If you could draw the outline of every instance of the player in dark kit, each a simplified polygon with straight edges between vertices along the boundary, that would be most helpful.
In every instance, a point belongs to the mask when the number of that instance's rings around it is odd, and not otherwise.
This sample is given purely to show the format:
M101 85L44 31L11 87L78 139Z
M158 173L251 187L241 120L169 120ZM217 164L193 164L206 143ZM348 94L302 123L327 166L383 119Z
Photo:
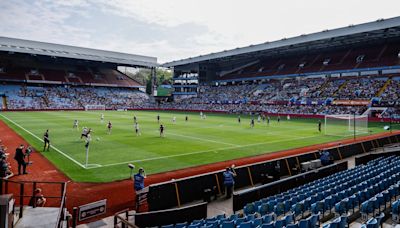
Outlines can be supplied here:
M250 127L253 128L254 126L254 118L251 119Z
M108 133L109 134L111 134L112 127L112 123L109 121L107 125Z
M137 118L134 114L134 123L137 123Z
M322 124L320 119L318 122L318 131L321 132L321 130Z
M160 130L160 137L164 137L164 127L161 123L159 130Z
M270 123L270 116L267 116L267 125L271 124Z
M43 151L45 151L47 147L47 151L49 151L50 145L49 131L48 128L44 134L44 140L43 138L44 143L44 147Z
M157 115L157 120L158 124L160 121L160 117L161 116Z
M185 119L186 123L188 120L188 116L186 114Z
M238 122L240 125L241 121L241 118L239 114L238 118Z
M278 115L277 120L278 124L280 121L280 116Z

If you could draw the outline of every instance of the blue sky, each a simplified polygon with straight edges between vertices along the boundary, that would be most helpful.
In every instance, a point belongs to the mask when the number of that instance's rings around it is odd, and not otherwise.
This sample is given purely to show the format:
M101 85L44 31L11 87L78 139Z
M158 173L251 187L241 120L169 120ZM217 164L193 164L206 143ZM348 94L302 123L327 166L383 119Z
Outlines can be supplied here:
M30 0L0 0L0 36L12 37L116 51L154 56L158 57L160 63L234 48L309 33L355 24L372 21L381 18L387 18L399 16L400 0L338 0L334 1L320 0L209 0Z

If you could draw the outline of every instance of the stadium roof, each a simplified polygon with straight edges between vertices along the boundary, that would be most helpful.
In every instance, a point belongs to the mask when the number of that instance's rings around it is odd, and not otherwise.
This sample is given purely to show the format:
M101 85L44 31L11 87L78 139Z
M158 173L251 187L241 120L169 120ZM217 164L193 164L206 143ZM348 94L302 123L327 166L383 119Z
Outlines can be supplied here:
M195 63L215 61L228 61L233 59L244 58L251 56L255 57L258 55L267 55L273 53L283 53L295 50L305 50L313 48L320 48L348 44L357 43L370 40L377 39L395 37L400 37L400 16L388 19L380 19L372 22L349 26L310 34L306 34L290 38L284 38L280 40L239 48L224 51L190 58L173 61L162 64L163 67L171 67Z
M23 53L35 55L41 55L55 57L59 57L104 62L141 67L153 67L158 66L156 57L137 55L94 49L79 47L41 42L35 41L12 38L4 37L0 37L0 51L19 53Z

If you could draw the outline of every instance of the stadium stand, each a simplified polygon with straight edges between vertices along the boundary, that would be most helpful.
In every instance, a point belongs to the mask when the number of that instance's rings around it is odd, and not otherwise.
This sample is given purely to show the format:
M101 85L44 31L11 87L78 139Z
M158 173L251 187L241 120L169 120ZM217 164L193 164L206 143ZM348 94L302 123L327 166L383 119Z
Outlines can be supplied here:
M400 196L400 159L397 155L379 156L378 157L354 168L344 170L274 195L269 196L247 204L238 212L229 216L222 214L214 216L210 218L189 220L175 224L164 225L160 227L281 227L349 227L350 223L361 217L366 226L373 224L381 225L388 210L392 210L393 220L399 222L398 215L399 201L395 201Z
M231 73L224 76L224 79L229 79L249 77L266 76L287 75L299 73L311 73L327 71L344 70L367 67L369 68L383 66L381 65L389 66L398 64L397 54L400 46L396 43L390 43L388 44L373 46L369 45L356 48L351 48L347 49L313 53L314 54L295 55L276 58L272 57L263 59L256 64Z

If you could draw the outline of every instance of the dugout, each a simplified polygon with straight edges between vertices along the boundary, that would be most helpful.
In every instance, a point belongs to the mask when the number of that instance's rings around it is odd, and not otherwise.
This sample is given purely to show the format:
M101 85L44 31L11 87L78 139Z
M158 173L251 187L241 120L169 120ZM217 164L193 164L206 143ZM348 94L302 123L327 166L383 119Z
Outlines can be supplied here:
M149 211L161 210L176 207L181 207L185 205L203 201L204 197L204 191L208 189L219 195L224 194L224 187L222 174L224 170L211 172L189 177L151 185L149 187L148 199ZM302 162L310 161L320 157L318 151L310 151L310 152L293 156L284 157L277 159L265 161L257 163L240 166L235 169L238 175L235 179L235 188L238 189L263 185L281 179L281 177L297 177L296 184L309 182L316 178L312 173L305 175L296 171ZM355 143L344 144L325 149L329 151L336 162L351 156L364 154L376 148L393 143L400 142L400 135L392 135L375 139L353 142ZM338 171L342 170L338 167Z

